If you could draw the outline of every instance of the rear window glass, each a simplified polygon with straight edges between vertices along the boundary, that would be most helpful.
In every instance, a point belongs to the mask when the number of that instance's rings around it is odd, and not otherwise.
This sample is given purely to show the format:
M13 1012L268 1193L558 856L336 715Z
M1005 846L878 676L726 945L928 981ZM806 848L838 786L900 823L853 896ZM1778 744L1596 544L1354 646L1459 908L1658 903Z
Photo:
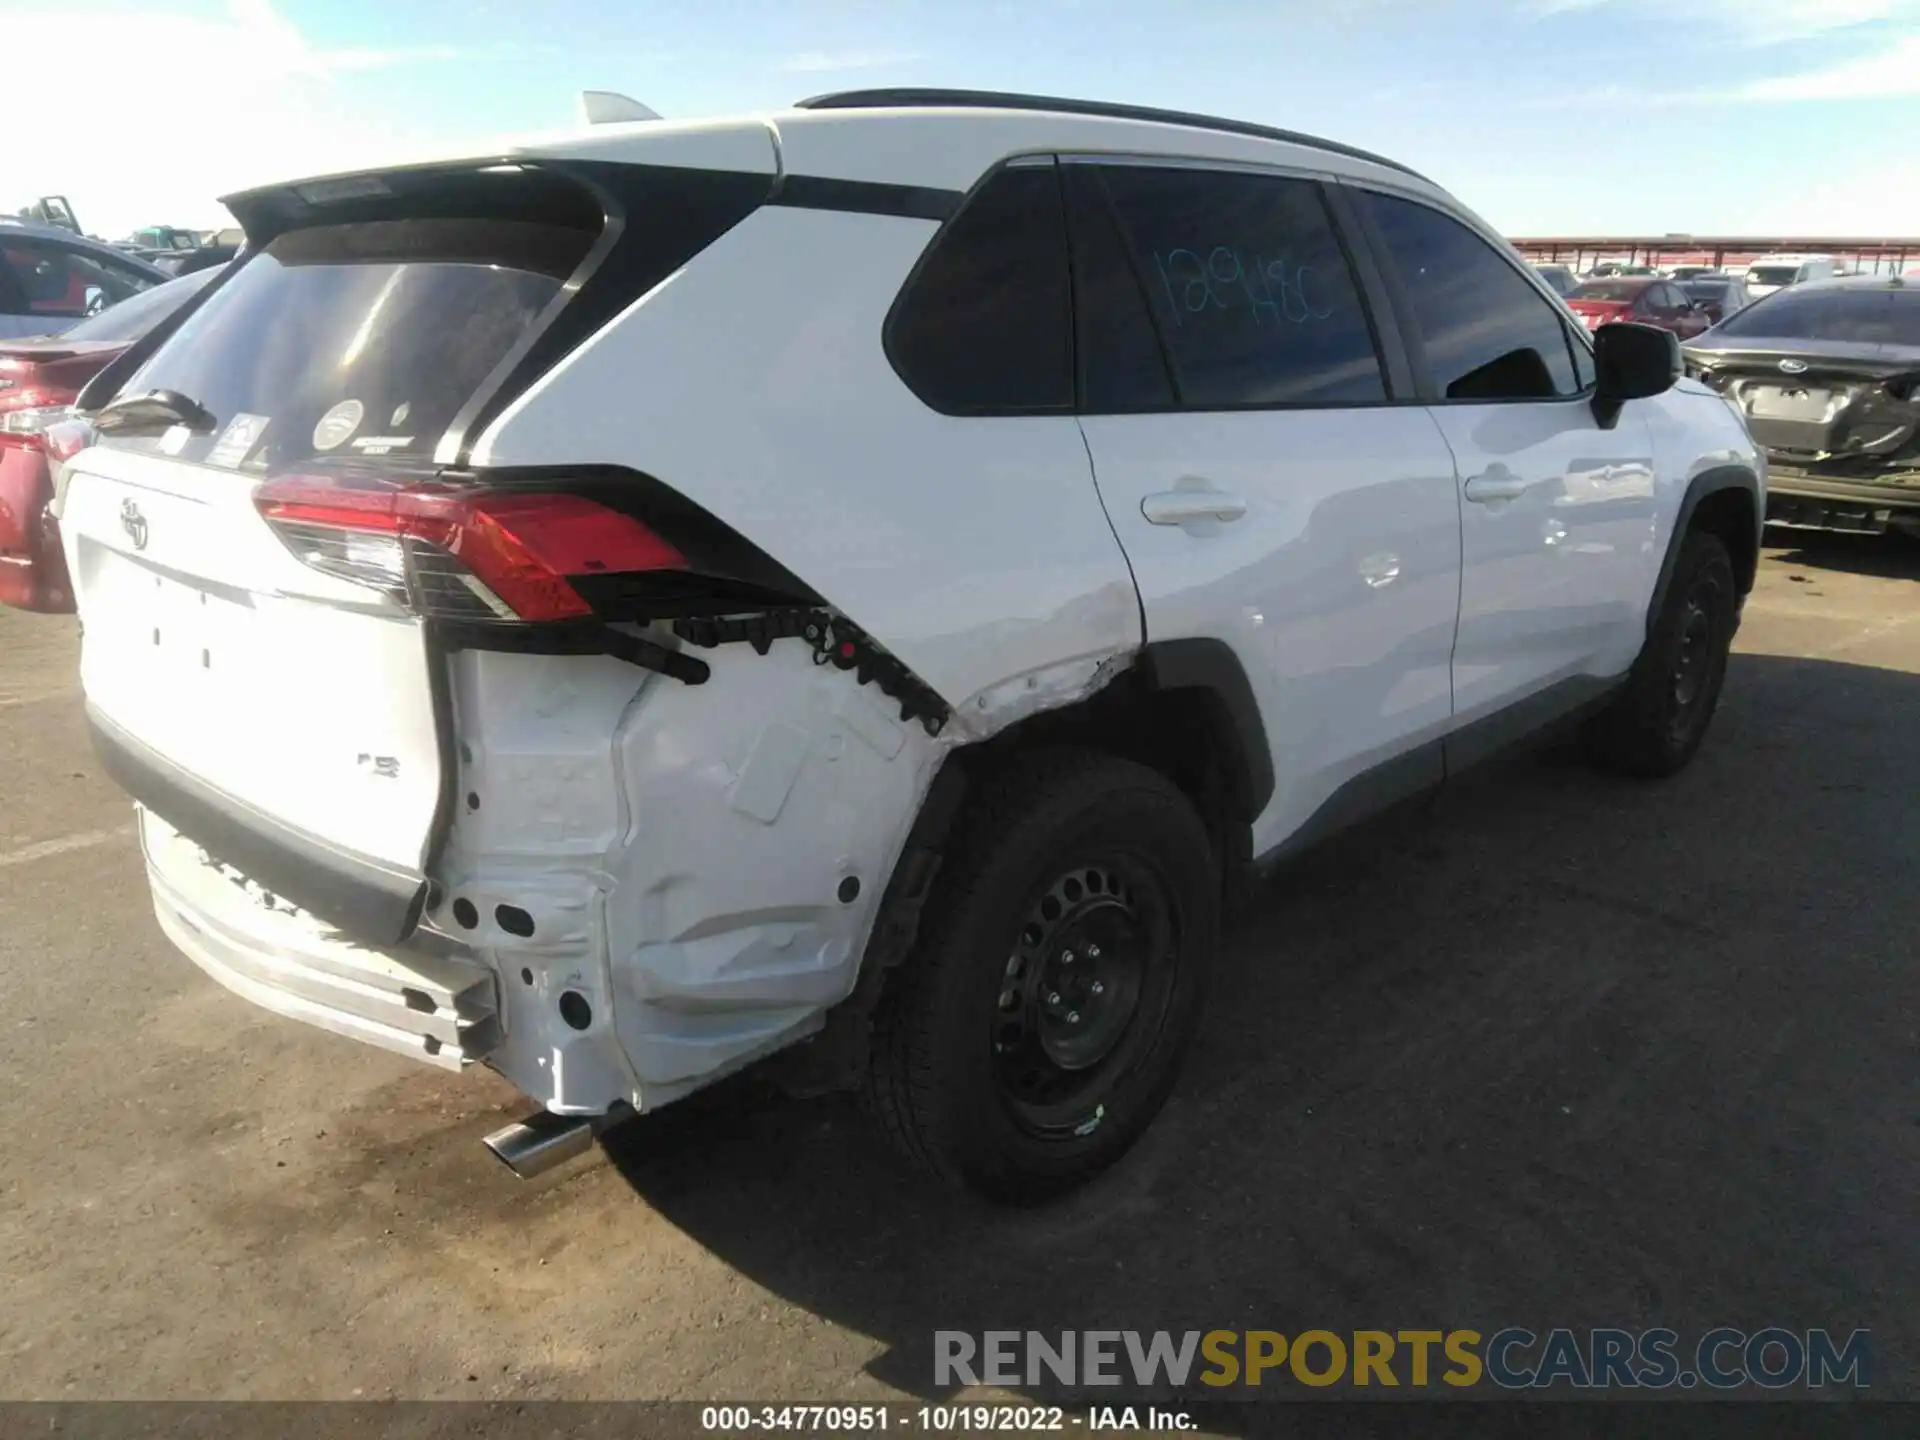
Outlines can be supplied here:
M1727 291L1729 281L1724 280L1695 280L1685 282L1681 287L1686 294L1695 299L1717 299Z
M1861 288L1797 288L1778 292L1728 318L1716 330L1716 335L1881 344L1920 345L1920 290Z
M1784 286L1794 284L1800 273L1800 266L1758 266L1749 270L1748 279L1753 283L1776 286Z
M1648 288L1643 282L1626 282L1604 281L1583 284L1576 287L1567 295L1566 299L1629 303L1635 300Z
M266 472L323 455L429 454L462 408L530 330L580 264L595 238L588 230L534 221L414 218L304 228L279 236L249 260L119 389L122 395L161 389L179 392L215 416L215 429L178 450L181 458Z

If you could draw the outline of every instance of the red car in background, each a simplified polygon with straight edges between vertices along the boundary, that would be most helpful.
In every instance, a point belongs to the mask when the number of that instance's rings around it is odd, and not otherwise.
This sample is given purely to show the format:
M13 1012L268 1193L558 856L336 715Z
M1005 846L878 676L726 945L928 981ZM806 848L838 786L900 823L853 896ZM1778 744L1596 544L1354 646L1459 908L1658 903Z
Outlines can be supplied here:
M53 497L46 433L67 416L82 387L101 369L208 284L220 271L209 269L159 285L51 337L0 342L0 602L24 610L72 614L75 605L49 506Z
M1626 321L1653 326L1670 331L1684 341L1703 333L1712 323L1706 311L1689 299L1675 283L1658 277L1630 277L1586 282L1564 296L1566 303L1591 331L1602 324Z

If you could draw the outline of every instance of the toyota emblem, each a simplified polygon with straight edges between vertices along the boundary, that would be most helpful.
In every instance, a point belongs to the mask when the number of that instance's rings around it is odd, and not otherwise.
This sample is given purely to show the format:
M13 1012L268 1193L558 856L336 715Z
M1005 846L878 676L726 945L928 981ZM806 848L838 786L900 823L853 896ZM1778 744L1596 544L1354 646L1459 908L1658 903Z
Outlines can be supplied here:
M1782 372L1795 375L1805 373L1809 367L1805 362L1794 359L1783 359L1778 362L1778 367Z
M145 550L149 537L149 526L146 518L136 503L130 499L124 499L121 504L119 514L121 524L131 540L136 550Z

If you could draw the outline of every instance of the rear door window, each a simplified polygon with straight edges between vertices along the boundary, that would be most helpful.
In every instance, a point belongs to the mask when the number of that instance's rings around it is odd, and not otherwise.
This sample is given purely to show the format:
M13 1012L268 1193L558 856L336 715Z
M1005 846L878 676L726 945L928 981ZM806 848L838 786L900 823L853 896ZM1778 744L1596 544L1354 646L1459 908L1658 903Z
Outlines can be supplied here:
M1076 342L1081 408L1090 414L1169 409L1177 403L1169 359L1148 307L1148 296L1113 219L1110 204L1096 166L1074 164L1063 167L1071 242Z
M1580 389L1559 311L1494 247L1459 221L1427 205L1378 192L1358 191L1355 198L1366 212L1399 277L1438 392L1445 400L1542 400L1574 396Z
M1640 294L1642 287L1631 281L1600 281L1587 283L1577 287L1567 296L1568 300L1583 300L1630 303Z
M1066 241L1059 181L1053 162L1013 165L991 177L940 234L899 297L887 328L888 351L901 378L931 408L947 414L1063 413L1072 411L1073 393Z
M1355 279L1317 182L1279 176L1173 167L1094 165L1086 168L1105 188L1137 288L1143 293L1170 366L1179 404L1190 409L1383 403L1388 397L1381 361Z
M318 226L285 232L248 260L119 388L122 395L161 389L178 392L213 413L216 427L173 451L185 459L266 472L321 456L429 455L462 408L535 325L588 253L595 232L537 220L410 218ZM119 443L154 445L152 438Z

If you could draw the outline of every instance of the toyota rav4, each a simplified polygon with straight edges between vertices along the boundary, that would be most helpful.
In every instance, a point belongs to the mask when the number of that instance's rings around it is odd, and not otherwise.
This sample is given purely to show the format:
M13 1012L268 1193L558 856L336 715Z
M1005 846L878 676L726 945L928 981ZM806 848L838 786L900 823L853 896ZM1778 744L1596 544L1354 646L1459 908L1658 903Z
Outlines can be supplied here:
M231 197L248 253L81 396L97 437L62 469L58 517L84 628L81 677L103 765L134 796L159 925L211 977L261 1006L447 1068L486 1063L538 1102L536 1115L488 1142L523 1174L585 1147L596 1129L777 1053L792 1084L856 1085L911 1160L990 1195L1024 1201L1067 1189L1121 1156L1161 1107L1195 1027L1227 900L1245 877L1524 738L1576 721L1608 766L1645 777L1678 771L1703 741L1758 550L1764 468L1735 409L1682 372L1673 336L1625 323L1588 332L1486 224L1403 165L1321 139L1205 117L1001 94L897 91L828 95L781 113L698 123L618 122L445 161L289 183Z

